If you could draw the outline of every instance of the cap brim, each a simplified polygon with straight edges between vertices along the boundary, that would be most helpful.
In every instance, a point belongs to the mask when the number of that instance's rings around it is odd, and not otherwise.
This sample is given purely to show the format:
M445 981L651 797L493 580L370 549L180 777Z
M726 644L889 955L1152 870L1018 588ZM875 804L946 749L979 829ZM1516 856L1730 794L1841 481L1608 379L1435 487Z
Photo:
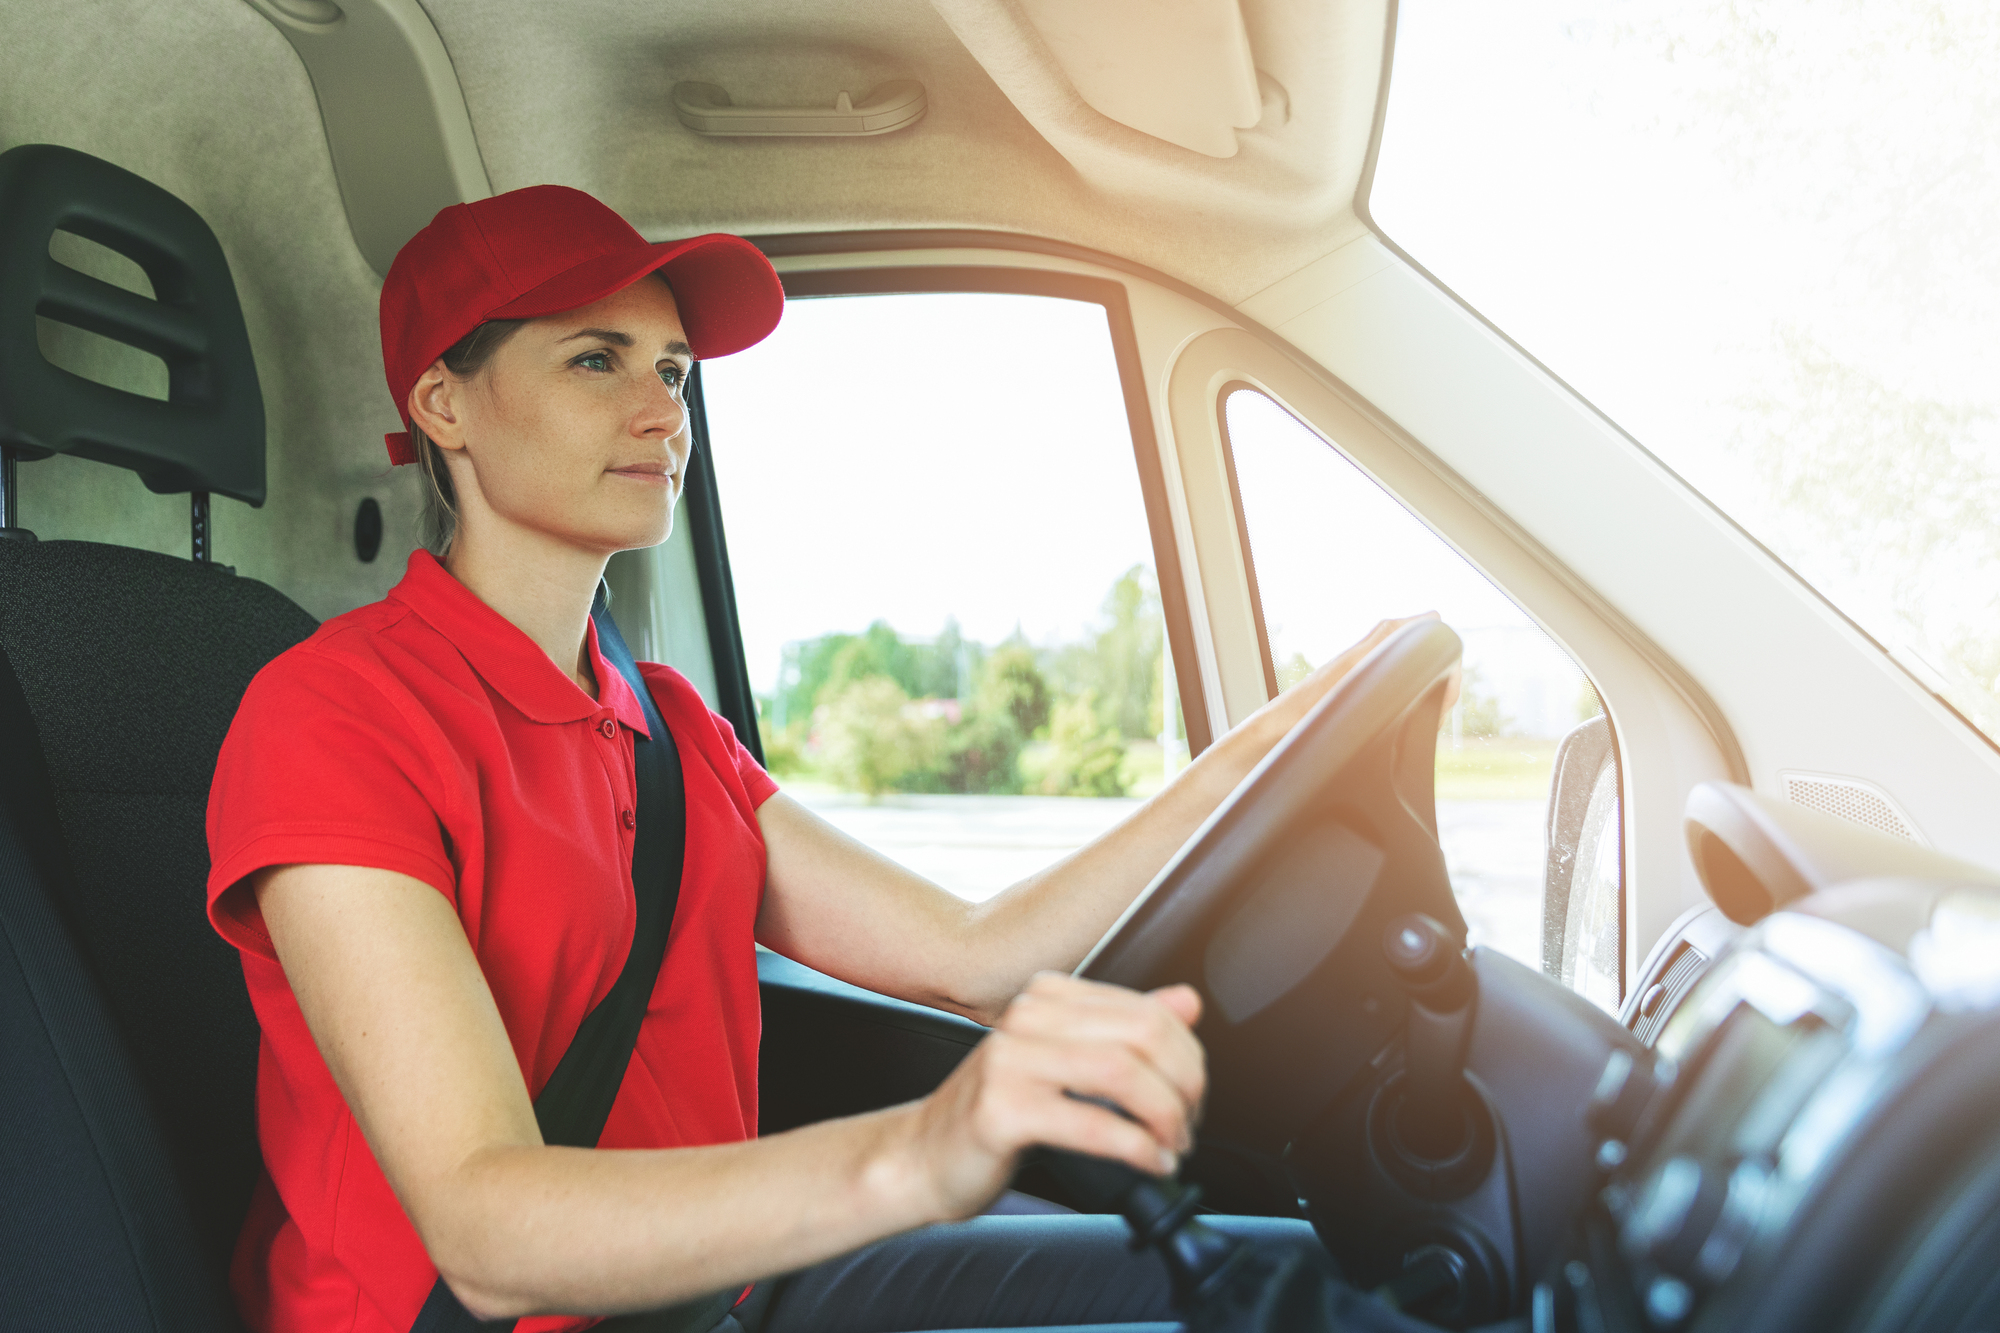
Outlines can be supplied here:
M488 319L529 319L559 313L599 301L655 271L662 271L673 291L690 347L697 358L721 357L756 344L776 328L784 310L783 286L768 259L751 242L729 234L711 234L673 242L657 243L592 258L553 277L492 312Z

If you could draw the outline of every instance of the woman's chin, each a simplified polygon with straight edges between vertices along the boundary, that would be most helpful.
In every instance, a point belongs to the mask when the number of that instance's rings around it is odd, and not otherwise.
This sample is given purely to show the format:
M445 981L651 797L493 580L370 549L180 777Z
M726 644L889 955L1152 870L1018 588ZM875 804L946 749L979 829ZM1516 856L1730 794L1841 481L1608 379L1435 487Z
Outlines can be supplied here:
M663 515L652 517L642 523L620 524L613 533L606 534L611 539L606 543L614 550L631 550L655 547L667 541L671 534L673 522L673 513L670 507Z

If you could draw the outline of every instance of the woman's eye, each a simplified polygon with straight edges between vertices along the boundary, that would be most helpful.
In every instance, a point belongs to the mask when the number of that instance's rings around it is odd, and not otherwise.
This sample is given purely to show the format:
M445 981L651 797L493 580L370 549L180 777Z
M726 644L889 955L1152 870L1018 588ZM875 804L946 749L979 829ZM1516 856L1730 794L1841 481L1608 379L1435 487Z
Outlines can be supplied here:
M660 367L658 372L663 382L672 390L678 392L684 387L687 375L685 368L675 363L669 363Z
M584 368L599 372L607 372L611 371L610 356L608 352L600 351L586 354L577 358L574 364Z

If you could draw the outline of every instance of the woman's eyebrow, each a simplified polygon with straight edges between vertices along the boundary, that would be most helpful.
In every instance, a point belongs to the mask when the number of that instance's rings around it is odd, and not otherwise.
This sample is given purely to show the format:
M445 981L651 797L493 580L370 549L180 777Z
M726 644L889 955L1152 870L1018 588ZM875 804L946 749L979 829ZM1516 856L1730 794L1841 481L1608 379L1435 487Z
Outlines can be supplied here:
M592 327L583 329L559 339L558 344L581 339L605 342L621 347L632 347L636 341L629 335L619 331ZM680 340L671 340L663 346L663 354L692 357L692 350L687 342Z
M621 347L631 347L635 340L629 335L618 331L592 327L583 329L559 339L558 344L581 339L608 342Z

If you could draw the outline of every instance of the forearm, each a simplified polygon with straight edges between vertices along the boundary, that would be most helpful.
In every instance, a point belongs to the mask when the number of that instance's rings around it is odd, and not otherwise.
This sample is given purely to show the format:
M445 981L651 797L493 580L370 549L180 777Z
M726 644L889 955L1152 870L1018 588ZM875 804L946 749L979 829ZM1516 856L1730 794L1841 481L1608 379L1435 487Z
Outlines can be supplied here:
M959 925L963 937L951 952L962 960L958 973L962 1005L986 1022L1040 969L1072 970L1177 851L1296 721L1286 695L1222 737L1161 791L1102 837L984 903L973 905Z
M983 904L965 903L847 837L780 793L758 810L768 852L766 891L757 926L758 939L773 949L868 988L966 1015L988 1025L1036 971L1073 968L1210 814L1314 705L1400 622L1385 622L1365 639L1233 728L1153 798L1101 838Z
M432 1202L421 1228L427 1247L459 1299L483 1319L547 1312L593 1314L657 1307L805 1266L945 1215L907 1144L914 1107L902 1107L743 1143L656 1151L588 1150L531 1146L495 1146L477 1151L425 1196Z
M958 960L954 973L962 1011L986 1021L1039 969L1073 969L1182 845L1323 696L1401 621L1379 624L1370 635L1261 708L1213 744L1161 792L1100 839L966 913L958 927L964 934L950 953Z

